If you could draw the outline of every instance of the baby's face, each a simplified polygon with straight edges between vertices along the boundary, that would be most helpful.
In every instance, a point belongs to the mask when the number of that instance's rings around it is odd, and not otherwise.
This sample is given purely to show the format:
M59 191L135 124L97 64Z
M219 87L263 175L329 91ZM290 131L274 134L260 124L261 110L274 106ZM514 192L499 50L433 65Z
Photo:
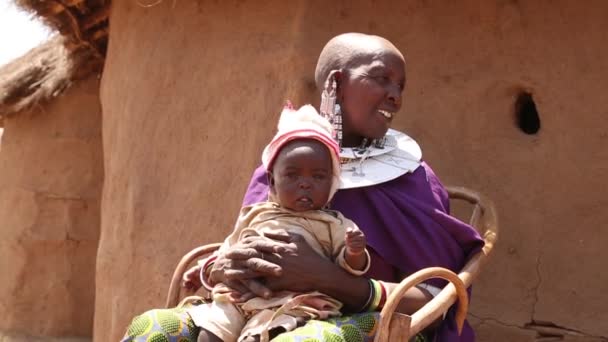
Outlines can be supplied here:
M304 140L295 140L286 144L281 150L276 158L271 176L271 188L281 206L296 211L304 211L321 209L327 203L332 183L332 163L328 148L316 140L308 139Z

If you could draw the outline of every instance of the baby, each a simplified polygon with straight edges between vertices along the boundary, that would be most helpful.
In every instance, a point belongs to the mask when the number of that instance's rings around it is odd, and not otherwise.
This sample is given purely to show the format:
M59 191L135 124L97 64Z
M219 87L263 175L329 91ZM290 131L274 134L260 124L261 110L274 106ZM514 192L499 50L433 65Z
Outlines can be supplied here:
M268 173L270 192L268 201L248 206L242 209L234 230L227 238L220 249L220 253L240 240L248 236L280 231L302 235L306 241L318 254L332 260L349 272L355 275L363 275L369 268L370 258L366 248L365 237L356 225L339 213L325 208L339 186L340 165L339 160L339 148L334 138L331 124L319 115L313 107L309 105L296 110L286 108L281 115L277 133L263 153L262 161ZM225 341L241 341L260 337L264 340L268 339L267 330L280 327L290 331L297 326L298 320L321 319L340 315L341 303L335 299L321 293L299 293L284 291L274 293L270 299L256 297L241 303L235 303L229 298L235 298L234 291L223 284L215 284L213 291L213 303L193 307L189 312L196 325Z

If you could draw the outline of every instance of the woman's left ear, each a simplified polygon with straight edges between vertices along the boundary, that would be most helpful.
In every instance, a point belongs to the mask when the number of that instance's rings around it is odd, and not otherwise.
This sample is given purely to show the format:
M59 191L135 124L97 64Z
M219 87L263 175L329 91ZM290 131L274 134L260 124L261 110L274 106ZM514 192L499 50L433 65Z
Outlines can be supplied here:
M344 73L343 73L342 69L334 69L336 70L332 70L329 74L328 79L333 80L336 82L336 97L341 100L341 93Z
M334 80L336 83L337 89L339 89L342 78L342 73L343 75L342 69L334 69L329 73L328 78L330 80Z

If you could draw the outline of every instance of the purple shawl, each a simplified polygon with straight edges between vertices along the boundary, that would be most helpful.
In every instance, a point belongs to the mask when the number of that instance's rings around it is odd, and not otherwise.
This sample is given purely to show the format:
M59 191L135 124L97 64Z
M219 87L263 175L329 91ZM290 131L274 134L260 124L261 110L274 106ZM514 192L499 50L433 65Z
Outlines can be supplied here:
M368 246L386 262L407 275L424 268L438 266L447 268L458 273L468 259L482 248L483 241L477 232L470 226L450 216L447 192L429 166L425 162L411 174L406 174L388 182L367 187L341 190L337 192L331 203L331 207L355 222L366 235ZM263 167L259 167L254 173L243 202L246 205L267 200L268 190L266 173ZM454 318L454 310L450 310L438 332L437 341L474 341L474 334L470 325L466 324L461 337L457 335ZM442 280L429 282L436 286L443 287L446 283Z

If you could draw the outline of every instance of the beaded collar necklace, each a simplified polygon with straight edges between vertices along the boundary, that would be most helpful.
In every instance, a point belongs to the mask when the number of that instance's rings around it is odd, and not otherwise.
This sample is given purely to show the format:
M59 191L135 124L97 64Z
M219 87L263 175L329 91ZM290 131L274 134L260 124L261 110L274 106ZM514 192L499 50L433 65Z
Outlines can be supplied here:
M374 143L367 145L367 141L358 147L342 147L340 152L341 166L341 180L340 189L345 189L369 186L389 181L407 173L412 172L420 166L422 153L420 148L415 140L403 133L393 129L389 129L383 140L383 144Z

